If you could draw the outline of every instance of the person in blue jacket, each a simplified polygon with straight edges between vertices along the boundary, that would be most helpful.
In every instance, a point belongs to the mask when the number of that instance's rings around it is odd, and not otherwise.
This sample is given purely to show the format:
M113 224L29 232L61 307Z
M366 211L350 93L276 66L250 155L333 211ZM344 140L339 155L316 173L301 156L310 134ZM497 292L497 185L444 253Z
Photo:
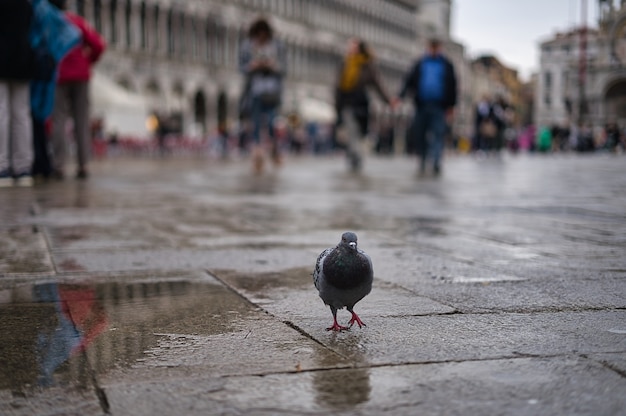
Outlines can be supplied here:
M58 65L62 58L75 46L81 41L81 34L78 28L66 18L57 1L39 0L32 0L34 14L30 32L30 42L33 49L46 51L54 62L55 68L53 75L48 79L34 79L30 86L31 113L33 124L33 136L34 158L32 170L33 176L38 177L49 178L52 173L52 166L50 160L46 130L46 122L51 115L55 100L56 81L58 70Z
M453 65L441 52L441 41L434 38L429 41L428 52L416 62L406 76L399 94L399 99L403 99L409 91L412 93L415 107L415 134L417 150L420 157L420 175L425 173L427 158L432 159L434 175L439 175L441 170L441 162L445 141L445 137L457 100L457 81ZM426 135L431 132L430 140Z

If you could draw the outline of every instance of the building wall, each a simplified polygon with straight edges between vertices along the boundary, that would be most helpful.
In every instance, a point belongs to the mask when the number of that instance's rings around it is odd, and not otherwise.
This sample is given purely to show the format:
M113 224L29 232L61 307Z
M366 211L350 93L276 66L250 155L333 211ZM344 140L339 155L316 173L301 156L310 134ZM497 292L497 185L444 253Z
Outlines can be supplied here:
M626 103L626 96L624 92L626 83L626 54L619 56L626 47L626 4L614 2L602 5L598 30L589 28L586 32L586 53L584 63L581 67L581 46L582 34L580 28L564 34L558 34L541 43L540 63L535 100L535 122L539 125L582 123L597 126L613 121L626 125Z
M238 97L243 83L237 67L240 40L245 37L250 22L261 14L269 16L277 34L286 44L288 56L288 74L283 111L297 110L300 101L307 96L328 104L332 103L332 85L348 38L357 34L370 43L376 53L383 80L392 94L396 92L403 76L418 51L416 24L417 2L405 0L327 0L322 2L311 0L70 0L70 4L104 35L110 47L95 70L98 75L111 81L113 86L122 90L115 96L124 95L145 102L138 111L137 118L145 118L150 111L181 115L183 132L192 135L201 135L214 130L217 125L217 103L220 96L226 96L229 121L236 121ZM106 118L115 106L115 97L94 97L94 115ZM382 106L375 102L374 108L382 112Z

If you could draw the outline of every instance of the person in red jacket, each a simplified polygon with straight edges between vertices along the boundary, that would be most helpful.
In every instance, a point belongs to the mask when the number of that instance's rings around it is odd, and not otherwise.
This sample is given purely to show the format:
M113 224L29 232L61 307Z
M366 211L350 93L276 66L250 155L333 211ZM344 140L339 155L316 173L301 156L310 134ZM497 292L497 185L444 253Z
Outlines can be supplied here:
M67 151L67 144L66 137L67 133L66 122L69 116L73 119L76 144L77 164L77 179L85 179L89 176L87 166L90 152L89 121L89 82L91 75L91 68L100 58L106 47L106 43L97 31L93 28L81 17L69 11L64 11L67 17L80 31L82 35L82 42L69 52L60 63L54 107L52 115L52 152L53 176L59 179L63 179L65 175L65 167ZM66 0L50 0L50 2L62 10L66 9Z

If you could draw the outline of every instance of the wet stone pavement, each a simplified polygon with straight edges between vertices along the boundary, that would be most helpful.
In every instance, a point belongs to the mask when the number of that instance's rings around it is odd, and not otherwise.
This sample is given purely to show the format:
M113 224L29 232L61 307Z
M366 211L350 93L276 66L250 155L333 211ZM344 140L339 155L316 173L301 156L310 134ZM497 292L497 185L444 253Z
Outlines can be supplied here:
M368 159L363 175L349 175L341 158L288 158L280 169L253 178L246 161L213 161L200 158L144 159L114 159L93 163L93 177L86 182L71 180L36 187L0 189L0 415L208 415L342 414L377 415L501 415L613 415L626 413L626 158L606 155L525 156L478 160L470 157L448 157L442 177L417 178L414 159ZM316 257L325 248L335 245L345 230L357 231L360 246L372 257L375 274L374 291L354 308L368 326L340 333L326 332L333 319L313 288L311 275ZM340 322L346 324L350 314L339 311Z

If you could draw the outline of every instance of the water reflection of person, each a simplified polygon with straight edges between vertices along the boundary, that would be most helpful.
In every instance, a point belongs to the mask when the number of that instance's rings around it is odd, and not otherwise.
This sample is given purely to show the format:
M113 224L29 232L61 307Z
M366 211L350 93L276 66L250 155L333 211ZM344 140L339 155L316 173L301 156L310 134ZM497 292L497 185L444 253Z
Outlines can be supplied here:
M37 302L54 303L57 320L57 326L53 331L45 330L39 332L37 340L37 349L39 365L39 384L45 387L53 384L53 375L57 368L71 357L85 351L98 335L102 333L108 325L108 321L103 305L97 298L93 287L73 285L59 285L52 283L34 286L34 297Z
M368 402L370 398L371 387L370 380L369 368L357 368L353 369L343 369L320 371L314 373L313 383L316 394L316 400L320 406L341 411L352 409L359 404Z
M346 411L354 408L359 404L368 402L370 399L371 388L369 367L362 368L334 369L314 372L313 377L313 385L316 397L316 403L323 408L327 408L338 411ZM318 365L322 368L328 368L338 365L337 357L333 354L324 354L320 357ZM358 338L352 339L357 356L355 357L357 362L363 361L358 350Z

